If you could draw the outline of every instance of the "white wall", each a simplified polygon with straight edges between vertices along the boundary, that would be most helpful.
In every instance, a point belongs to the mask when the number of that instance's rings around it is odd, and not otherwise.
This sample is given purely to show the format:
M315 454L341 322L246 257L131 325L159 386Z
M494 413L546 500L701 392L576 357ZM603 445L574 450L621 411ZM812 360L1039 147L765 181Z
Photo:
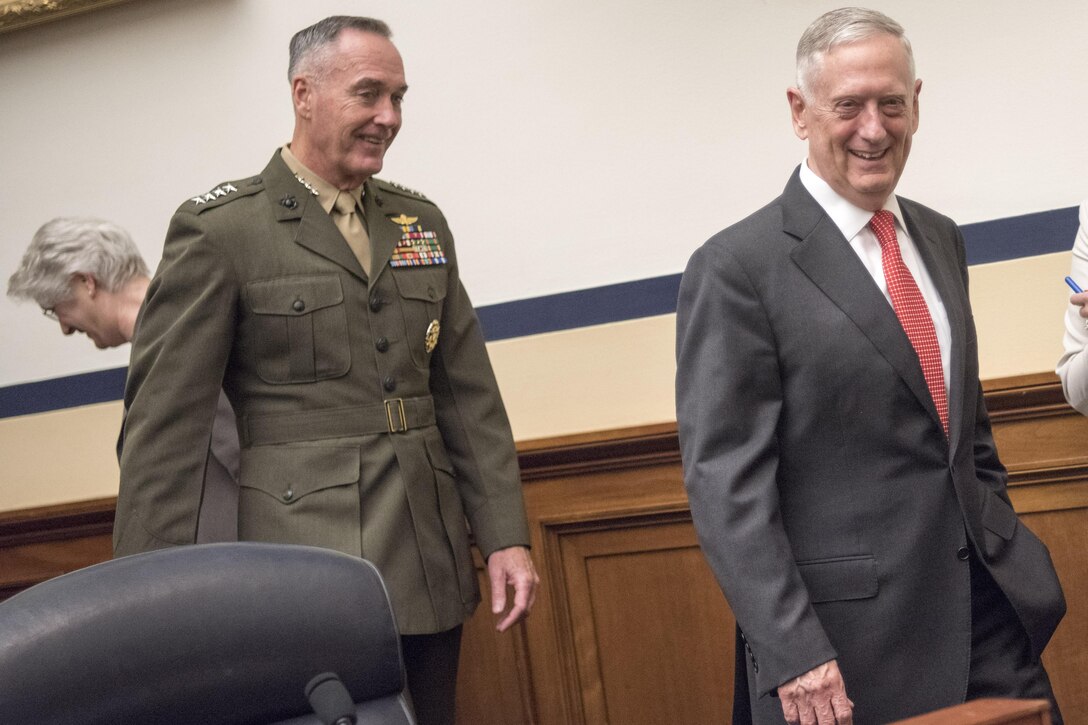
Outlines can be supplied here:
M183 200L226 179L255 174L290 133L292 121L285 74L287 42L293 31L329 14L366 12L391 22L411 83L403 128L382 175L422 190L443 206L457 235L466 281L478 305L677 272L701 240L775 196L805 149L790 131L784 89L791 83L793 47L808 21L839 3L792 0L594 0L356 1L338 0L134 0L130 3L0 36L0 138L4 141L0 180L0 279L6 281L37 226L56 215L89 214L110 218L129 228L154 266L171 212ZM1088 3L1078 0L1025 3L1019 0L893 0L878 5L905 25L914 43L923 87L921 128L900 191L967 222L1073 205L1086 195L1084 119L1088 114ZM2 299L0 317L4 333L0 386L125 365L128 351L97 352L86 340L64 339L32 307Z

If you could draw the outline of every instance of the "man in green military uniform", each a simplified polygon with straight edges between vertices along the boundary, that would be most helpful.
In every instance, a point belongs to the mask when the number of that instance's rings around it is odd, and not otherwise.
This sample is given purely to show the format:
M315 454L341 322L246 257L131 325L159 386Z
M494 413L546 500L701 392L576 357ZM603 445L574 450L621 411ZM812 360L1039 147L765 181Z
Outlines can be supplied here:
M141 313L125 395L127 411L114 542L116 556L194 542L215 399L222 385L238 414L241 441L239 539L317 545L368 558L378 566L386 580L403 638L410 690L421 722L451 722L461 624L480 602L465 519L487 564L500 631L529 613L539 580L528 553L528 533L512 436L474 311L460 279L452 235L440 210L424 196L374 178L401 124L401 101L406 90L402 62L384 22L336 15L297 33L292 40L289 74L296 119L292 143L278 150L260 176L224 183L183 203L171 221L162 258Z

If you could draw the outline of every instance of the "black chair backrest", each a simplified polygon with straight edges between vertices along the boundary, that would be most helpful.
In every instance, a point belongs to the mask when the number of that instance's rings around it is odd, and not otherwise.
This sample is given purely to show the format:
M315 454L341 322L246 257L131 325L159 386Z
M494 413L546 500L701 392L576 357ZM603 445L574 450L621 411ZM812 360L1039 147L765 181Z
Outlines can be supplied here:
M359 723L413 723L404 695L405 683L400 643L384 583L373 564L347 555L314 547L252 543L227 543L172 548L116 559L41 583L0 604L0 723L259 723L318 723L303 692L311 677L329 671L339 676L356 704Z

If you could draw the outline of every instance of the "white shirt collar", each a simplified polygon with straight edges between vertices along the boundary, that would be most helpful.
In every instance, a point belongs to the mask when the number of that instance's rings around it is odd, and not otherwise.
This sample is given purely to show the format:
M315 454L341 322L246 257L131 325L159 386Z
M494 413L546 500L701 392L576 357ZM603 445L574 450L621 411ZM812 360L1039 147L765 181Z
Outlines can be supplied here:
M800 164L800 181L844 235L847 241L852 240L859 232L867 227L874 212L857 207L837 193L829 184L809 168L806 160ZM906 229L897 198L893 192L886 200L882 208L891 212L894 216L900 232Z

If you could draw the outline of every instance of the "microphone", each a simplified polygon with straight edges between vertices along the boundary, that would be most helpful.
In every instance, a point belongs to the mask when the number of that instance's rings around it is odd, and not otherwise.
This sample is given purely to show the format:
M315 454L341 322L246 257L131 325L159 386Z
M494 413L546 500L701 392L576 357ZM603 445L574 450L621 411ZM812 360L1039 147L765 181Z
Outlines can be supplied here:
M355 703L342 682L336 674L331 672L325 672L314 677L305 685L305 694L313 710L324 725L356 725Z

